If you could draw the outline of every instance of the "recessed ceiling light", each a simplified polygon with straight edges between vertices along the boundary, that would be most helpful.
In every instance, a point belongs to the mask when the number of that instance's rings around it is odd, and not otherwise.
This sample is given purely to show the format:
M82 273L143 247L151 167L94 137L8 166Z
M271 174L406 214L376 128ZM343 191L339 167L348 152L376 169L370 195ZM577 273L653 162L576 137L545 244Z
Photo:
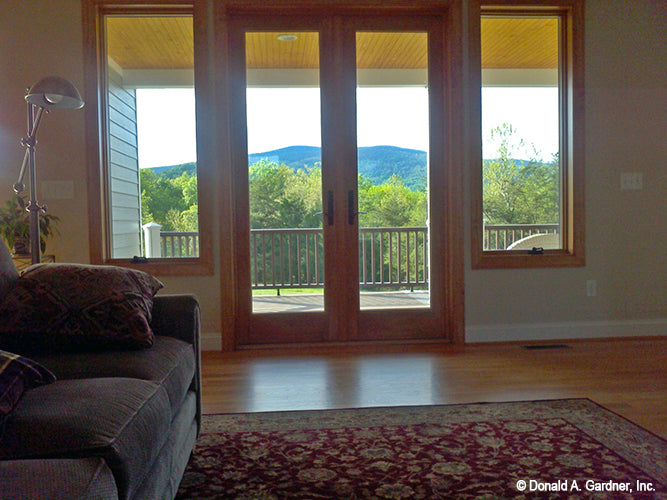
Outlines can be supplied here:
M297 36L293 34L281 34L277 36L277 39L281 41L295 41L297 38Z

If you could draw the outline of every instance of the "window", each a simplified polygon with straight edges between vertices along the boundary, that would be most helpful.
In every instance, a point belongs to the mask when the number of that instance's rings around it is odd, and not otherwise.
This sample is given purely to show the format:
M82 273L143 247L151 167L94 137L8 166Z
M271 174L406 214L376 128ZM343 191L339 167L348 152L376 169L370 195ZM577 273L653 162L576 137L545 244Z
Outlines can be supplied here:
M583 207L582 108L583 62L580 2L575 0L538 8L514 3L482 4L477 52L480 57L481 121L477 124L482 146L473 178L473 266L477 268L570 266L583 265Z
M157 274L178 274L210 272L210 233L202 205L206 206L206 197L199 191L201 167L197 157L197 96L200 92L195 83L194 16L191 8L181 7L131 9L106 5L88 9L97 21L86 25L97 26L94 36L97 41L96 67L90 72L96 76L99 100L98 130L93 139L99 152L91 163L91 169L99 178L100 206L104 207L90 232L102 242L92 244L93 261L125 265L138 265Z

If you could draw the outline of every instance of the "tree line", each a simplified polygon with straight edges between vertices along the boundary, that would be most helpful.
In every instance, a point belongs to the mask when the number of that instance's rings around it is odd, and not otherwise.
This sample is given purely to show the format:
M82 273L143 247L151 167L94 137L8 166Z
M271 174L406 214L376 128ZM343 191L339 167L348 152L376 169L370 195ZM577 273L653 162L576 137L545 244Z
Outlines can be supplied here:
M319 163L295 170L285 165L265 160L261 160L249 167L249 205L251 229L278 228L312 228L321 226L322 213L321 167ZM160 175L149 169L142 169L141 174L141 191L142 223L155 222L161 225L163 231L175 231L186 232L198 230L197 181L196 177L186 172L177 177L171 178ZM363 227L401 227L426 225L427 198L425 189L413 190L406 186L400 177L393 175L381 185L374 184L371 180L359 175L359 197L360 223Z
M542 224L558 222L560 210L560 169L557 155L549 162L538 160L536 150L530 160L517 160L520 151L525 150L525 145L512 126L507 124L493 129L492 136L499 144L496 158L483 162L483 209L485 221L490 224ZM278 228L309 228L320 227L322 223L321 165L317 163L297 169L282 163L262 159L249 166L249 203L251 229ZM400 176L393 174L379 184L360 174L358 181L358 209L361 213L359 221L361 227L417 227L426 225L428 210L426 187L408 187ZM141 169L141 191L142 223L156 222L162 225L164 231L198 231L197 178L187 171L172 177L156 173L150 169Z
M319 163L295 170L285 165L265 160L260 160L249 168L250 216L250 224L252 229L281 228L312 228L321 226L322 209L321 167ZM377 185L363 175L359 175L358 201L361 227L392 227L425 226L427 216L427 198L425 189L412 189L406 186L400 177L393 175L381 185Z

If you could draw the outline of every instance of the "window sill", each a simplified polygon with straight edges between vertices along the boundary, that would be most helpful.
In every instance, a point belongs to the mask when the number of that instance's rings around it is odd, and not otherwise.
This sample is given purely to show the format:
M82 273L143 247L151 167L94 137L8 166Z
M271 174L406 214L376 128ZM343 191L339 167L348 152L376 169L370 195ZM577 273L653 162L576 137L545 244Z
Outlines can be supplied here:
M186 258L164 258L160 259L149 259L145 262L141 263L134 263L129 259L108 259L104 261L104 265L110 265L134 269L143 271L154 276L204 276L213 274L213 265L200 259Z
M473 255L472 269L504 269L527 268L547 268L580 267L585 265L585 259L581 253L576 253L563 250L546 250L541 254L530 254L528 250L501 251L488 251Z

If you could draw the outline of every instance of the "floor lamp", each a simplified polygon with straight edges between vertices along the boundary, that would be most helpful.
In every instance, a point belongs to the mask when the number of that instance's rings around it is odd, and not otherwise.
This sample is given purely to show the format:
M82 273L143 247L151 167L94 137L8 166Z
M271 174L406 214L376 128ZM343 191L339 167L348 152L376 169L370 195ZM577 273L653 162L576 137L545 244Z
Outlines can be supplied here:
M26 209L29 214L31 264L40 263L40 236L39 217L40 213L46 211L46 206L40 206L37 201L36 186L35 154L36 136L43 114L51 109L78 109L83 108L84 102L76 88L68 81L58 76L49 76L40 80L29 89L25 97L27 104L27 129L28 135L22 139L21 143L26 149L17 183L12 187L17 194L23 193L25 187L23 180L27 169L29 174L30 192L30 198Z

